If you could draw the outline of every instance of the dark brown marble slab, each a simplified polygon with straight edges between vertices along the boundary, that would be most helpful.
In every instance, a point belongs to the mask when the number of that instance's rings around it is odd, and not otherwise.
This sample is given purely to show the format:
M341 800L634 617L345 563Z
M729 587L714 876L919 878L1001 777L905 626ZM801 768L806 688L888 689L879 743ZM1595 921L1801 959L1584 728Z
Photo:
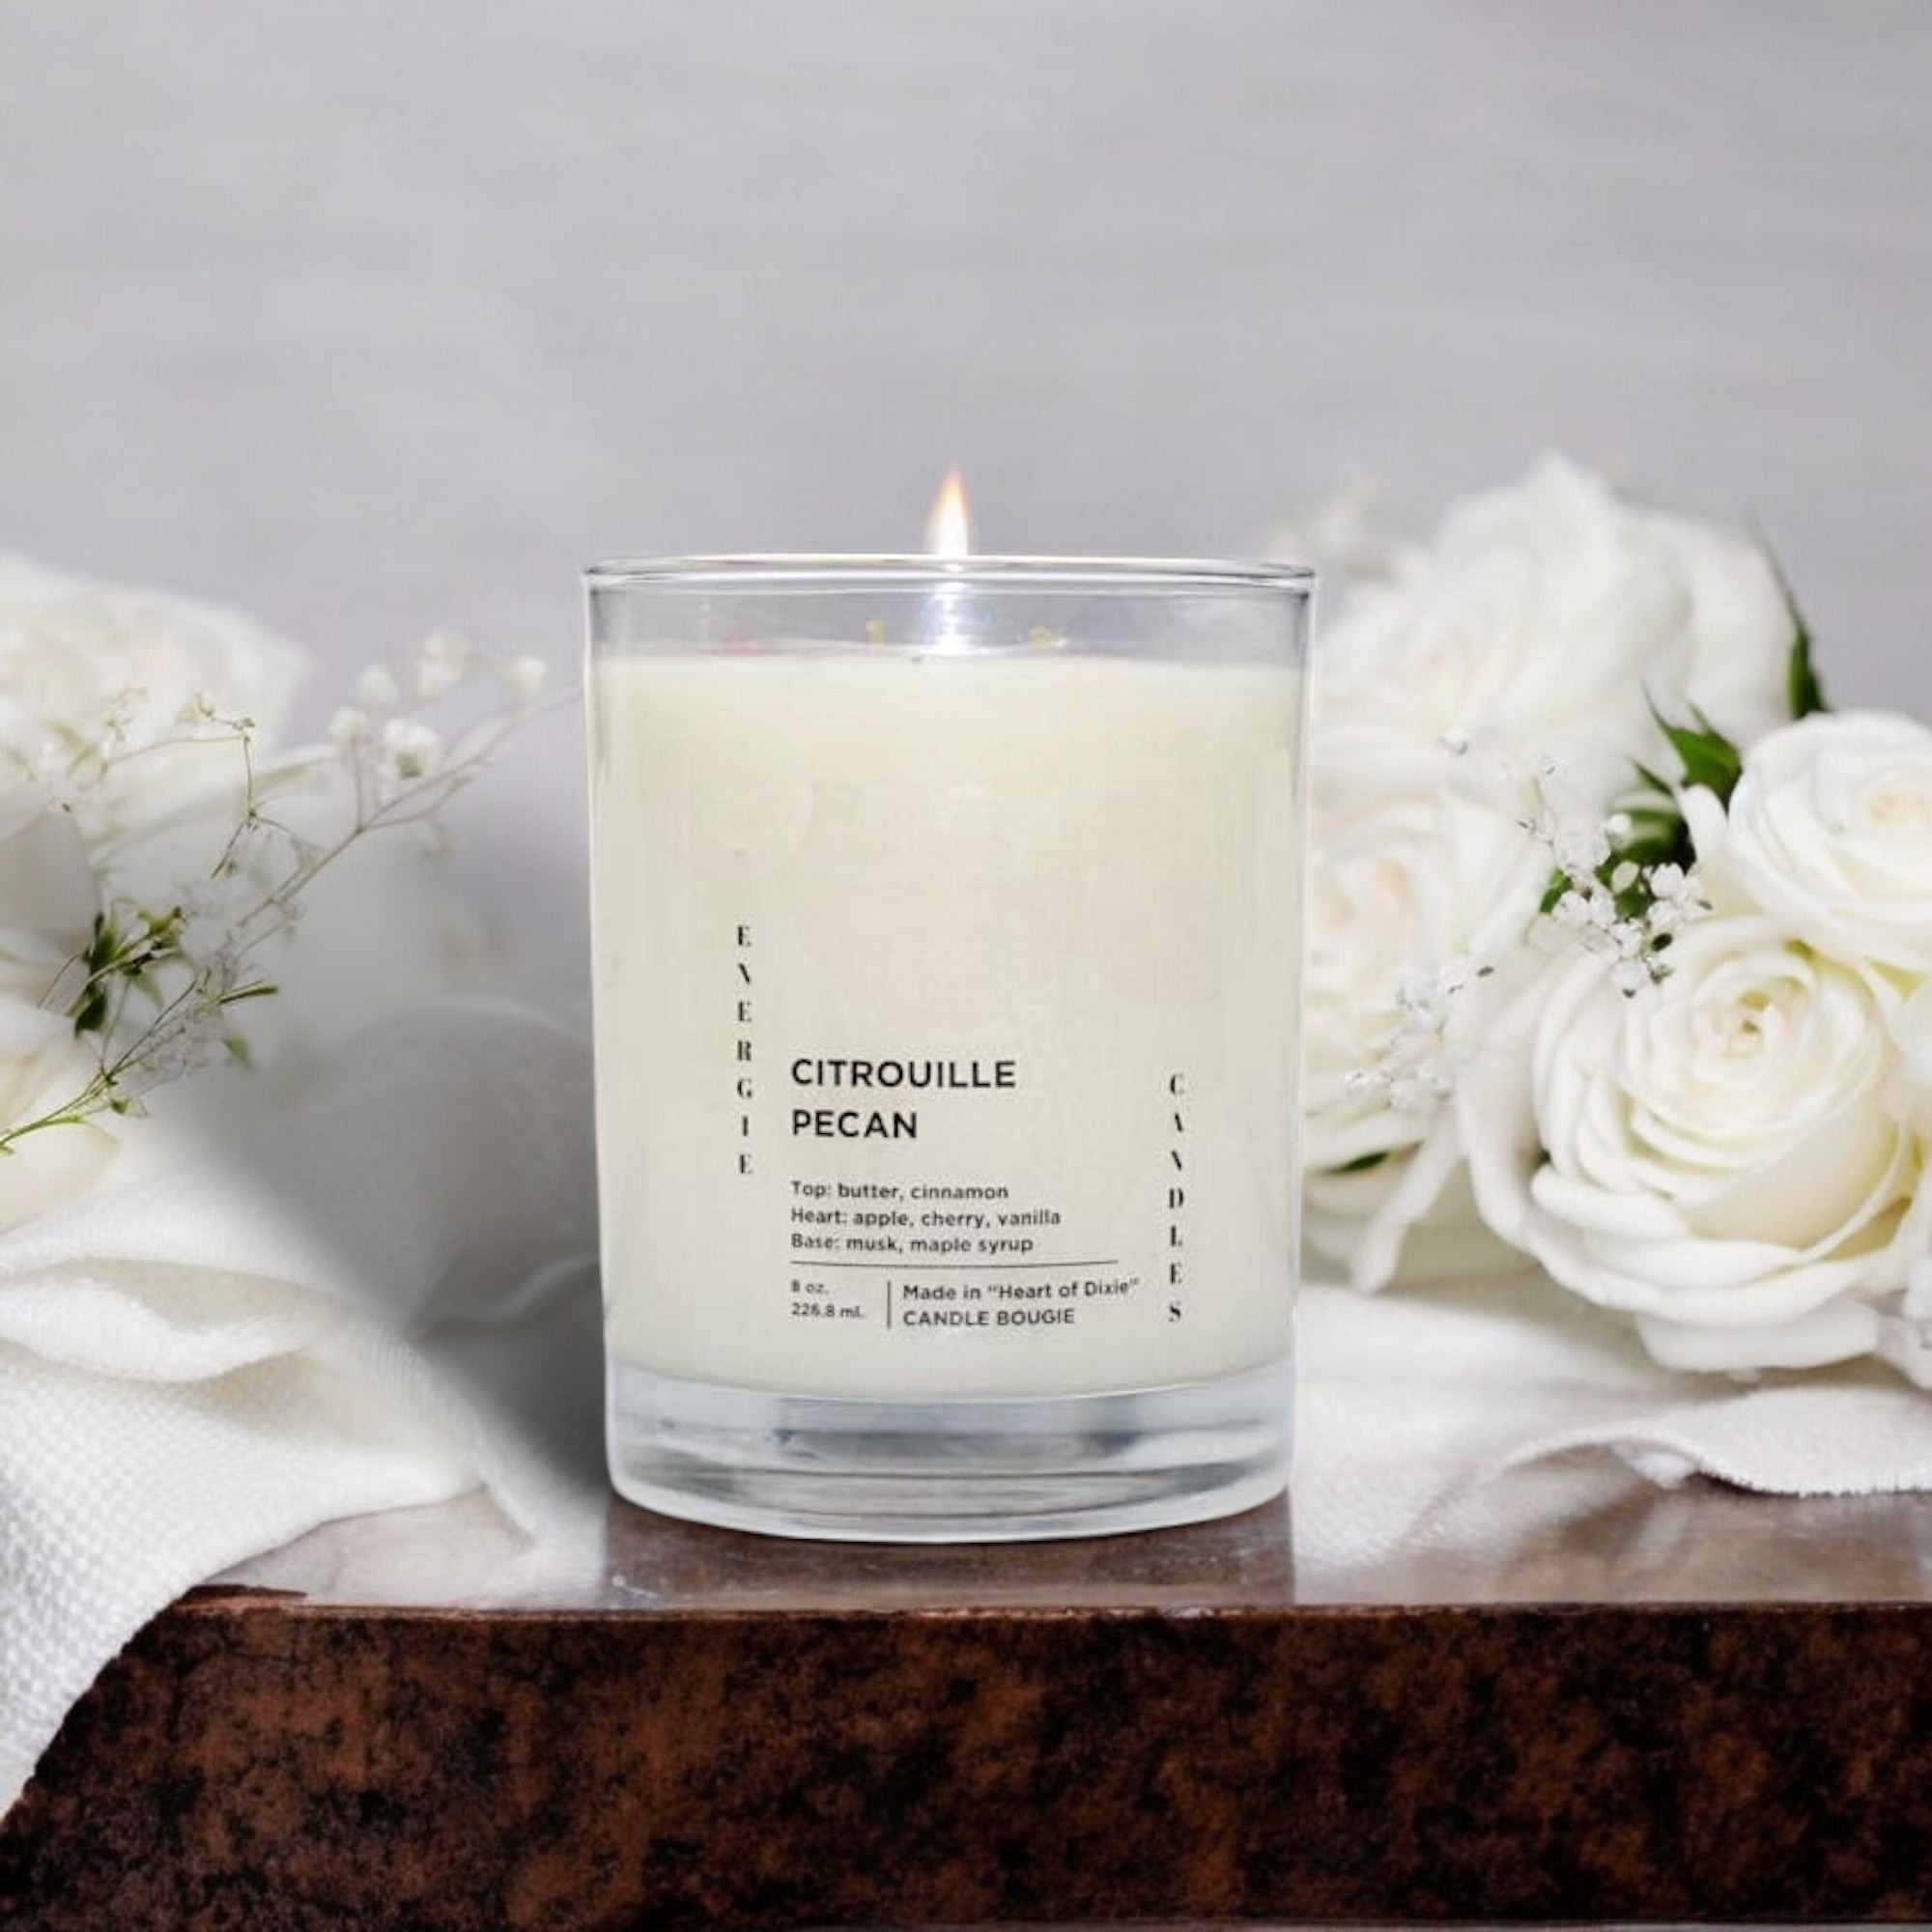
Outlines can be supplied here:
M424 1512L356 1525L301 1598L225 1587L198 1593L155 1621L76 1710L0 1837L0 1923L10 1932L610 1932L639 1927L1189 1921L1932 1919L1932 1514L1918 1498L1793 1504L1696 1488L1595 1502L1514 1550L1405 1558L1378 1603L1305 1601L1285 1511L1115 1542L966 1550L785 1545L675 1524L613 1503L593 1576L517 1590L492 1608L454 1602L465 1548L480 1569L492 1551L478 1513Z

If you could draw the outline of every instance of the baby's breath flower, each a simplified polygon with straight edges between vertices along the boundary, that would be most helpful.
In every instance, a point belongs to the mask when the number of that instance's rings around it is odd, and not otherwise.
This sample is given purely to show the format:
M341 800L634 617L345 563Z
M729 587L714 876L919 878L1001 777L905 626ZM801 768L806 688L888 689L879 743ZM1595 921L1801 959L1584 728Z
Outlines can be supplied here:
M104 894L88 944L51 977L50 1006L66 1013L96 1058L86 1085L30 1121L0 1121L0 1155L26 1135L109 1112L136 1112L144 1094L205 1067L236 1042L229 1009L275 991L253 962L261 948L299 926L313 880L371 832L405 828L428 849L446 849L450 839L437 812L478 771L511 729L534 711L544 667L536 658L488 661L458 638L428 639L412 663L410 695L386 667L372 667L357 679L356 702L338 708L327 725L337 767L353 780L345 820L325 835L299 834L275 814L274 803L293 781L285 770L271 791L257 786L256 726L247 716L226 716L212 696L200 692L155 724L145 692L129 686L100 710L97 741L48 741L43 759L17 731L6 750L23 768L45 764L49 806L83 800L106 774L166 744L232 742L240 768L241 809L225 845L209 869L156 907ZM472 680L506 694L491 716L448 740L416 709ZM331 761L310 760L309 770L324 772Z
M1344 1084L1355 1097L1378 1099L1395 1112L1421 1113L1435 1109L1454 1090L1447 1037L1454 1000L1485 974L1477 961L1457 955L1432 971L1407 968L1399 975L1392 998L1399 1023L1382 1038L1371 1065L1350 1071Z
M392 671L384 665L374 665L364 669L357 678L356 693L360 703L373 711L384 710L395 705L400 699L400 688Z
M158 1025L119 1064L114 1076L119 1100L124 1107L158 1087L185 1077L206 1067L223 1052L228 1035L219 1007L199 1007L186 1009L178 1019Z
M1580 930L1592 923L1595 901L1591 896L1573 886L1562 894L1550 909L1550 916L1558 925L1573 932Z
M1646 960L1640 957L1632 956L1619 959L1611 968L1610 979L1616 990L1628 997L1633 996L1654 981L1654 976Z
M451 692L463 678L474 662L474 651L466 640L449 634L437 634L426 639L418 651L413 675L414 694L421 700L432 701Z
M107 755L119 751L128 740L136 718L148 699L144 689L130 686L123 689L111 701L103 718L100 735L100 751Z
M1674 861L1633 855L1656 850L1636 843L1641 832L1634 812L1616 810L1601 821L1557 821L1541 790L1535 790L1521 820L1526 832L1549 848L1555 872L1544 906L1549 920L1585 949L1611 961L1611 979L1618 989L1630 994L1668 974L1668 949L1677 933L1705 907L1686 868ZM1661 807L1646 807L1652 825L1670 822Z
M1592 873L1610 858L1611 844L1608 829L1601 823L1567 826L1556 835L1552 845L1557 867L1571 876Z
M395 779L403 783L422 778L435 768L442 753L442 740L436 730L419 720L400 717L387 721L381 734L383 754Z
M174 944L184 961L200 973L228 972L236 962L243 923L262 895L259 887L241 866L231 863L210 879L192 886L183 896Z

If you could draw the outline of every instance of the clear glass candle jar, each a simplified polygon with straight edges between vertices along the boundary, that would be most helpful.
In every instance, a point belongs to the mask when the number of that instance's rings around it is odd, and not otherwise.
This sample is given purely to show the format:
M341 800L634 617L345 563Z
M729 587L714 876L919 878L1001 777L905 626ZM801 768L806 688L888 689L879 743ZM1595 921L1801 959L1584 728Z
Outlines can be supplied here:
M1296 1240L1306 571L1271 565L1066 559L771 556L607 563L588 572L596 1048L611 1473L623 1495L672 1515L780 1534L868 1540L984 1541L1117 1532L1230 1514L1278 1493L1287 1477Z

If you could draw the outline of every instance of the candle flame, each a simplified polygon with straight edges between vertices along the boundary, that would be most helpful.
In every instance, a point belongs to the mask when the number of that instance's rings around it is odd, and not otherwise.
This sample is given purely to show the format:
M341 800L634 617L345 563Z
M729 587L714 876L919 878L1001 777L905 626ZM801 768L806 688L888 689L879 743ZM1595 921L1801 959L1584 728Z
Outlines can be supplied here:
M949 469L935 500L926 527L925 551L939 557L963 558L972 553L972 530L967 497L959 469L955 467Z

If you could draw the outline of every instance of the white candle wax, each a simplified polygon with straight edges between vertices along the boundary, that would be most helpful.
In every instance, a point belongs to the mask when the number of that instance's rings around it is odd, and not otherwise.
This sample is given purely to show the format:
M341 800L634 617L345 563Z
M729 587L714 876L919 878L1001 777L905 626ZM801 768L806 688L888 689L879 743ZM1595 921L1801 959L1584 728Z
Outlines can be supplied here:
M692 1382L830 1396L947 1398L1099 1394L1201 1381L1280 1362L1288 1349L1299 888L1298 674L1288 668L1036 652L1000 657L795 647L750 654L604 656L591 673L599 1119L609 1343L613 1358Z

